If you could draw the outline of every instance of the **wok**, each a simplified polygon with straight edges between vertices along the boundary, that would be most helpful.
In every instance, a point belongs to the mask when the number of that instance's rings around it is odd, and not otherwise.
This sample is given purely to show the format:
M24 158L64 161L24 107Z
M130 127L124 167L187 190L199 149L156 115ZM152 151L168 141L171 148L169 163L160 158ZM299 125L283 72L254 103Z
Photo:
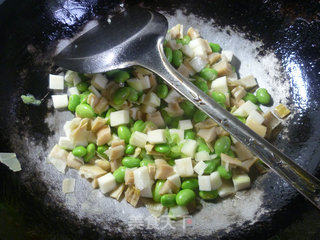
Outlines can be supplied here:
M204 204L202 209L193 216L184 229L180 221L173 223L171 227L156 227L150 224L147 209L140 207L136 209L130 207L124 202L119 203L112 199L103 196L97 191L93 190L87 181L78 177L77 171L69 170L65 176L77 178L75 194L64 195L61 190L62 175L46 162L46 156L61 134L64 121L73 117L69 112L53 111L50 97L46 96L48 92L47 74L60 71L52 62L52 58L61 39L70 39L83 29L90 20L104 20L129 5L139 4L161 12L167 17L171 26L178 22L188 26L198 27L205 38L220 43L223 48L233 50L237 58L240 75L252 74L257 77L260 86L265 87L272 93L274 104L281 102L287 105L292 111L290 118L285 121L279 135L272 142L310 172L316 174L319 166L320 144L319 92L320 88L319 76L320 62L319 41L320 43L319 3L315 1L303 2L277 1L151 1L63 1L25 1L9 0L0 5L0 78L0 117L0 150L16 152L23 169L20 173L12 173L5 166L1 166L1 200L11 203L28 221L33 231L26 234L24 239L89 239L122 238L148 239L169 238L235 239L266 238L301 214L301 204L308 204L298 196L296 192L275 174L270 172L256 179L251 190L242 192L237 197L214 203ZM32 93L39 99L44 98L44 102L39 107L22 104L20 94ZM2 225L0 231L4 232L6 226Z

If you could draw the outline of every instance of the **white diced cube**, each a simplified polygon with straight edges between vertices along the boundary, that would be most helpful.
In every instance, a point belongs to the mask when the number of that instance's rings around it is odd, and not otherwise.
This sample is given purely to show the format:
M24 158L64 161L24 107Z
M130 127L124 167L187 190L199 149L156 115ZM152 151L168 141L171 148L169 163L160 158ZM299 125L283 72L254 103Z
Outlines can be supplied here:
M233 58L233 52L229 50L222 50L221 53L222 57L223 57L229 62L231 62Z
M145 134L141 132L136 131L131 135L129 143L134 146L135 146L139 147L144 148L147 142L148 136Z
M149 105L142 104L142 106L140 108L141 112L150 114L156 112L157 110L157 109Z
M151 85L150 79L148 75L145 76L141 79L140 79L142 87L143 90L148 89L152 86Z
M211 90L214 91L220 92L225 94L228 93L228 89L227 80L226 76L224 76L219 78L218 78L213 81L212 82L211 86Z
M192 49L194 54L194 56L198 56L203 58L207 58L207 56L206 49L202 46L197 46L197 47Z
M222 181L222 184L218 190L218 192L219 196L223 198L224 197L226 197L234 193L235 191L234 187L231 181Z
M181 97L178 92L177 92L173 89L171 89L168 94L166 98L163 100L166 101L168 103L173 103L178 101Z
M209 143L216 139L217 134L216 127L213 127L209 129L200 129L197 133L198 136L202 137L205 141Z
M204 176L198 176L198 180L199 188L200 191L211 191L211 185L210 176L206 176L208 175Z
M250 112L257 109L259 107L250 101L246 101L245 103L241 105L238 109L237 109L232 113L236 116L247 117Z
M80 94L78 89L76 88L78 87L71 87L69 88L68 89L67 94L70 96L76 94L74 95L79 95Z
M89 88L88 88L90 91L91 92L95 95L96 95L96 97L100 98L101 96L100 92L92 85L91 84Z
M55 158L49 158L49 160L54 166L58 171L64 174L65 174L65 170L67 166L67 165L66 161L61 159Z
M49 74L49 89L59 90L63 90L64 88L64 76L62 75L55 75Z
M108 80L104 75L100 74L95 74L92 79L91 83L95 88L99 90L103 90L106 89L107 83L108 85Z
M60 137L59 140L58 145L62 148L69 150L72 150L74 147L74 145L72 141L67 137Z
M138 91L139 92L143 91L143 87L142 83L139 79L135 78L133 78L128 80L127 79L127 84L131 87Z
M207 164L205 162L201 161L200 161L195 165L194 170L199 176L203 175L204 171L207 167Z
M128 124L130 119L129 114L129 110L118 110L120 111L111 112L110 117L110 124L112 127L121 125L126 124Z
M65 74L64 79L66 82L74 84L74 78L78 77L80 79L78 75L78 73L70 70L68 70ZM80 82L82 80L78 81Z
M214 173L213 171L210 175L211 186L212 190L216 190L217 189L222 185L222 181L220 175L216 170Z
M181 50L183 53L184 54L189 57L192 58L194 55L194 51L193 53L192 47L191 49L189 45L183 45L181 49Z
M145 97L143 101L143 104L148 105L152 107L159 107L161 103L161 99L153 92L149 92L151 93L148 93Z
M186 140L181 149L181 152L187 156L194 158L192 157L194 157L197 146L197 144L196 140L189 139L187 140Z
M245 189L250 187L250 177L245 173L235 173L237 174L233 174L232 179L234 186L235 191L237 191Z
M177 43L176 40L168 40L168 45L172 50L176 50L181 48L182 46L182 44L181 43Z
M179 137L181 142L184 138L184 130L178 129L169 129L169 132L171 136L175 134L177 134Z
M150 178L148 170L149 169L145 166L137 168L133 171L134 179L134 183L135 187L139 189L139 190L143 190L144 189L149 188L152 186L153 182Z
M116 184L115 178L112 173L109 173L105 175L101 177L100 177L97 179L99 187L100 187L100 191L104 194L109 192L116 188L117 185Z
M156 130L148 131L147 135L148 137L148 142L152 144L166 143L164 142L166 142L165 131L164 129L158 129Z
M137 120L137 113L139 109L138 107L132 107L131 109L130 107L129 113L130 117L134 120Z
M191 120L180 120L179 123L179 129L186 130L193 129L193 126Z
M199 72L207 65L208 61L207 62L206 58L198 57L200 56L196 56L189 62L191 67L197 72Z
M61 95L53 95L51 96L52 98L54 108L58 109L62 108L66 108L68 105L68 98L67 94L63 94Z
M209 153L206 151L199 151L201 152L197 152L195 155L195 160L198 161L206 161L211 159Z
M174 168L177 174L181 177L185 177L192 176L194 172L193 169L191 157L188 158L176 159Z
M67 178L63 180L62 189L63 193L70 193L74 192L75 184L75 179L73 178Z
M250 110L247 120L253 120L258 123L261 124L264 122L264 117L256 110L252 110L251 112Z
M172 175L166 179L172 182L174 184L179 188L181 187L181 183L180 176L177 174L173 174L175 175Z

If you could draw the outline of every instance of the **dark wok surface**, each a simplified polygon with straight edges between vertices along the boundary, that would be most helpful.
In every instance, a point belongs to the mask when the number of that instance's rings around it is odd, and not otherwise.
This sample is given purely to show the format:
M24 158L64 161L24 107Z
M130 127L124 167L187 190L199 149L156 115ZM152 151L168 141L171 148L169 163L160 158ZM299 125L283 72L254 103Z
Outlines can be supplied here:
M31 92L39 99L47 94L47 74L55 69L51 62L51 58L58 40L64 38L73 36L88 20L95 18L104 18L118 10L120 1L110 1L103 3L99 1L21 1L9 0L0 6L0 28L1 32L0 45L0 96L1 100L0 111L0 151L15 151L22 164L23 171L15 174L8 171L6 167L0 166L0 178L1 200L17 208L19 213L29 220L32 231L24 238L44 239L102 239L108 236L121 237L129 237L120 222L104 228L86 218L80 218L71 212L57 199L51 193L52 187L43 182L39 181L45 173L38 170L37 166L46 161L40 156L52 146L47 139L55 133L44 119L53 112L52 108L47 108L46 102L39 107L27 106L21 103L19 95ZM320 58L319 41L320 43L319 3L315 1L306 2L274 1L184 1L180 3L176 1L146 1L143 5L174 14L174 8L184 9L185 15L192 13L207 19L214 19L216 25L222 28L230 27L234 30L244 33L243 37L252 41L261 40L264 44L257 49L259 57L263 57L272 51L280 61L283 79L276 80L279 84L271 89L277 93L289 81L290 97L285 101L296 110L282 134L274 141L277 145L311 172L316 173L319 162L320 151L319 147L320 139L319 122ZM306 204L293 189L289 187L274 174L270 172L267 177L263 178L258 187L264 191L262 210L264 210L252 225L250 221L239 226L235 222L234 227L213 233L213 237L230 239L259 237L264 238L271 235L277 229L286 225L300 213L297 203ZM134 238L155 238L158 233L142 229L134 232ZM205 236L197 229L190 237L198 237ZM1 224L0 231L5 231L6 226ZM134 4L139 1L129 1L124 4Z

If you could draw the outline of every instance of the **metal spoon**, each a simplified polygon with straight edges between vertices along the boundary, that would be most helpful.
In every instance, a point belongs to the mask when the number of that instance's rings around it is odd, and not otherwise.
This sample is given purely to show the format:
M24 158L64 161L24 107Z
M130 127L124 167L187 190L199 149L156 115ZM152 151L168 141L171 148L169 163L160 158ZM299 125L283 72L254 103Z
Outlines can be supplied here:
M132 8L112 18L111 23L101 23L78 38L58 54L55 58L55 62L61 67L83 73L99 73L109 71L115 69L128 67L136 65L140 65L152 71L161 77L172 87L195 105L246 146L267 165L290 184L319 209L320 209L320 181L315 177L304 170L267 141L258 135L223 108L174 69L167 60L163 52L163 41L168 28L168 24L166 18L161 14L141 8Z

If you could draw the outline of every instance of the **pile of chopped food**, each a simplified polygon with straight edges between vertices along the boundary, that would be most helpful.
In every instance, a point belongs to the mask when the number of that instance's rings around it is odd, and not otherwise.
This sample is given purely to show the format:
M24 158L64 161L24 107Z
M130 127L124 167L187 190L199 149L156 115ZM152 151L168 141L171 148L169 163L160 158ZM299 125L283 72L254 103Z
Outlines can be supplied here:
M102 193L119 200L123 194L126 201L135 207L141 198L149 198L145 205L155 216L159 216L168 208L170 218L176 219L190 213L195 209L199 199L212 200L229 196L236 192L250 187L251 181L248 174L252 166L256 164L258 159L243 145L190 102L168 87L163 80L150 71L137 66L135 67L98 74L80 74L69 70L64 74L49 76L50 89L62 90L68 85L67 94L52 95L53 105L57 109L68 108L76 117L64 124L65 136L60 137L58 144L54 146L49 155L49 160L63 174L67 167L79 170L79 174L91 182L93 188L99 188ZM196 29L188 28L187 35L183 35L183 26L179 24L168 31L164 45L164 51L168 60L179 72L250 128L262 137L269 137L271 133L280 123L279 119L288 115L290 111L283 105L265 113L260 109L259 104L270 105L271 97L266 89L262 88L257 89L257 82L253 76L248 76L238 79L235 69L232 65L233 55L231 51L222 50L218 44L209 42L201 37ZM72 192L75 182L67 178L64 182L65 192Z

